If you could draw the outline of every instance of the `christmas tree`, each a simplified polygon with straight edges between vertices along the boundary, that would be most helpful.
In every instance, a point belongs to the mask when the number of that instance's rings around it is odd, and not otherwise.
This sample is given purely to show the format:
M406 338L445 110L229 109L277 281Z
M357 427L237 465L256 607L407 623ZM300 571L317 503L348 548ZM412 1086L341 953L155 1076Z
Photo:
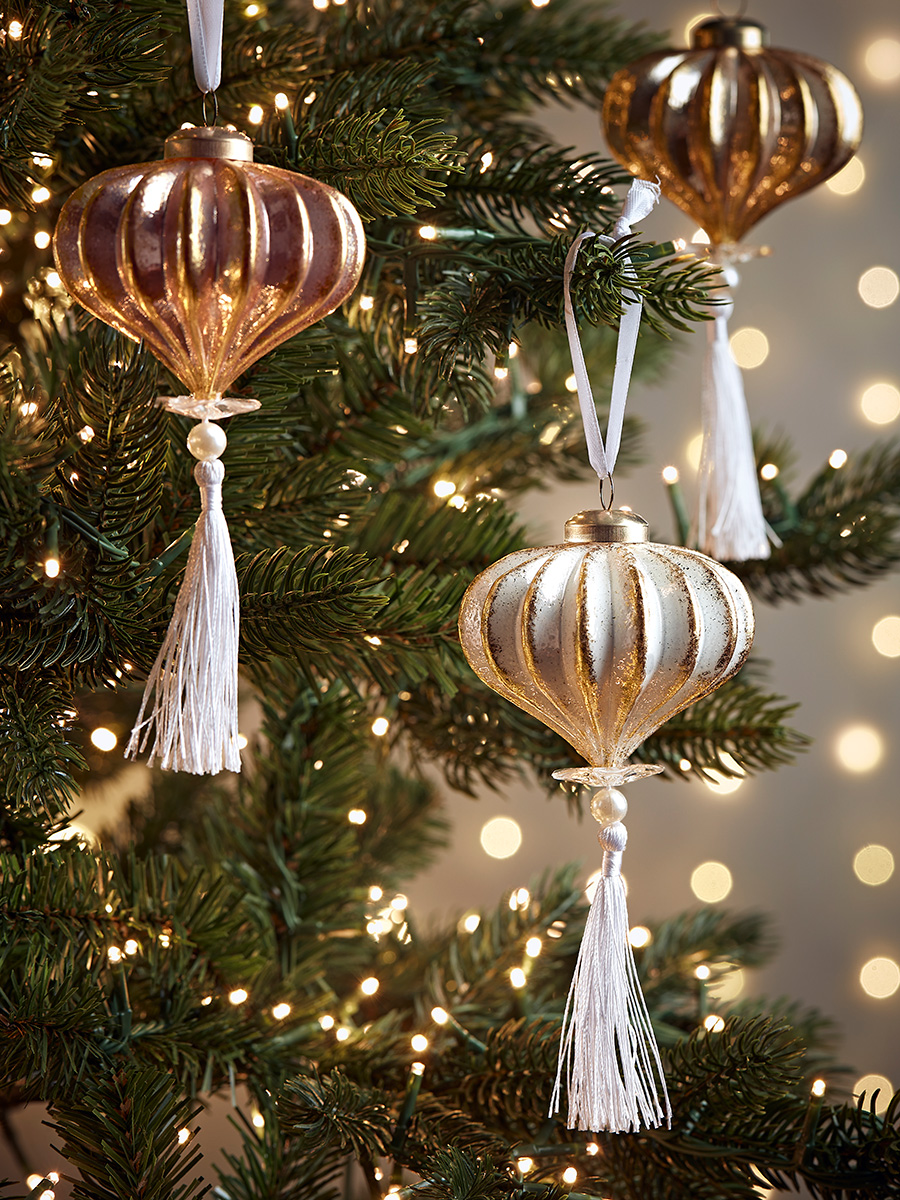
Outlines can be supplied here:
M611 72L660 41L597 6L472 3L250 4L227 8L218 119L253 133L257 159L334 185L354 202L366 225L368 252L361 284L344 307L262 359L236 385L262 411L229 421L225 498L241 590L242 774L207 778L126 768L102 747L126 736L167 623L199 506L183 441L189 425L155 403L177 386L150 354L71 305L47 250L57 210L76 186L105 168L159 158L164 137L200 116L182 4L98 3L7 9L0 173L6 258L2 437L2 962L0 1016L4 1113L41 1100L67 1165L58 1193L86 1199L200 1195L205 1185L228 1197L558 1197L757 1197L760 1185L806 1185L818 1196L896 1196L900 1165L895 1104L826 1102L821 1082L836 1070L826 1021L787 1003L743 1002L710 1023L700 964L717 977L772 954L767 922L708 908L666 920L635 939L644 991L664 1057L674 1111L673 1127L622 1135L573 1133L547 1114L562 1012L588 905L572 869L552 870L529 890L432 932L407 908L404 888L445 842L445 817L427 763L463 793L531 769L565 803L550 774L578 761L563 740L483 687L464 663L455 632L460 598L477 571L530 540L515 515L515 499L538 483L586 478L585 445L566 384L571 367L562 327L562 264L575 231L612 229L628 179L611 162L554 145L539 123L547 100L600 104ZM838 473L827 464L800 494L763 487L767 518L783 542L770 560L736 567L758 598L799 597L870 580L895 563L897 450L879 448ZM637 289L645 301L638 369L661 369L668 336L703 320L717 275L696 257L639 239L584 246L572 288L596 385L611 375L623 290ZM791 759L804 742L755 665L658 731L639 752L671 775L767 771ZM86 782L114 776L131 800L124 815L89 839L75 817ZM240 1140L216 1174L196 1149L211 1096L232 1098ZM619 469L640 457L640 428L628 421ZM57 1183L40 1175L28 1185L40 1196ZM784 448L760 446L760 461L777 460Z

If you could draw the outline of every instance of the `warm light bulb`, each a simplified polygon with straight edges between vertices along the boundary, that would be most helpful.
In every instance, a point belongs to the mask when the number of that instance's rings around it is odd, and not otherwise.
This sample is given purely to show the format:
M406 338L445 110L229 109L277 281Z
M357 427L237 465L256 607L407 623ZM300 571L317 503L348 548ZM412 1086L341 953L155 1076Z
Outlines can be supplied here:
M826 187L834 194L842 196L854 194L861 187L865 180L865 170L860 158L854 157L838 172L826 181Z
M352 809L348 814L348 820L351 824L358 825L364 824L367 818L367 815L365 811L361 809Z
M416 1034L411 1039L410 1043L413 1050L418 1053L422 1053L427 1049L429 1044L428 1039L424 1034Z
M761 365L769 355L769 345L768 338L761 330L751 327L745 327L737 330L731 335L729 343L732 356L736 364L743 369L753 369Z
M883 740L879 732L871 726L861 724L849 727L840 733L836 741L835 749L838 760L844 768L855 773L865 773L877 767L883 757Z
M43 565L45 574L49 578L57 578L60 572L60 562L56 557L50 556L45 561Z
M248 992L242 988L231 990L228 997L230 1003L235 1006L243 1004L248 998Z
M707 861L695 868L691 876L691 889L699 900L709 903L714 903L722 900L730 893L732 886L732 875L728 868L722 863L715 861Z
M480 924L480 915L476 913L471 913L463 918L462 925L465 931L469 933L472 933L476 931Z
M32 191L32 198L35 203L42 203L50 199L51 193L46 187L41 186L36 188Z
M370 295L361 295L359 302L359 308L364 311L371 311L374 307L374 297Z
M285 1002L281 1002L273 1007L272 1012L273 1017L277 1020L282 1020L289 1016L291 1009L291 1005Z
M886 847L878 844L870 844L859 850L854 857L853 864L854 873L860 881L870 886L877 886L887 882L893 874L895 865L893 853Z
M262 122L264 114L263 109L260 105L256 104L249 109L248 116L248 121L252 124L259 124Z
M10 223L12 219L12 212L5 208L0 208L0 225L5 225Z
M892 958L881 956L869 960L860 970L860 983L864 991L873 998L884 999L893 995L900 986L900 967Z
M390 727L390 722L384 717L378 717L373 722L371 726L371 730L374 735L378 737L384 736L388 731Z
M123 951L117 946L110 946L107 950L108 959L110 963L117 964L121 962L123 957Z
M90 737L92 744L97 748L102 751L108 752L115 748L117 741L117 737L115 733L109 729L104 727L98 727L93 730Z
M377 992L380 985L378 979L374 977L367 977L360 985L360 989L364 994L369 996L373 995Z
M522 1175L529 1173L534 1167L534 1160L528 1156L517 1158L517 1168Z
M17 40L21 39L23 32L23 26L21 22L17 20L12 20L8 27L8 31L9 37L13 40Z
M139 944L136 939L130 938L125 942L124 951L126 955L131 955L136 954L139 950Z
M275 95L274 100L275 107L280 111L288 110L290 103L288 96L284 92L280 92Z
M835 469L839 469L845 465L848 459L847 453L842 449L835 449L829 457L828 461L830 466Z
M525 948L525 952L529 957L534 958L540 955L542 947L542 941L540 937L534 936L527 940Z
M446 1010L439 1006L435 1006L431 1011L432 1020L439 1025L445 1025L449 1020L449 1015Z
M576 1167L570 1166L563 1171L562 1176L563 1181L567 1184L571 1184L575 1183L578 1177L578 1173Z
M891 268L883 266L875 266L866 270L860 277L858 283L858 290L860 297L868 307L879 309L888 307L894 303L900 293L900 278Z
M816 1097L820 1097L824 1096L826 1089L826 1081L820 1078L816 1078L811 1085L811 1094Z
M372 885L368 891L368 896L370 900L375 901L382 899L383 895L383 889L377 885Z
M678 482L679 478L679 473L677 467L669 465L665 467L662 472L662 478L665 483L670 485Z
M510 970L509 975L511 986L516 989L520 989L525 987L527 981L525 973L519 966Z
M650 944L652 938L651 931L645 926L638 925L631 928L629 932L629 941L632 947L637 948L643 948Z
M420 237L424 240L434 240L437 236L437 231L435 227L430 225L424 225L419 228L418 232Z
M335 1027L335 1018L329 1014L325 1014L318 1019L318 1022L321 1028L325 1031L329 1031Z
M709 980L711 973L711 971L708 965L702 964L696 967L694 972L695 976L698 980Z
M873 645L877 652L883 656L892 658L900 657L900 616L894 615L888 615L877 622L873 628L871 638Z
M496 366L494 369L494 376L499 381L505 380L508 376L509 372L507 367L503 366Z
M45 231L39 231L34 234L34 244L39 249L45 249L50 245L51 237L49 233Z
M709 1014L705 1019L703 1023L704 1027L708 1032L715 1033L721 1032L725 1027L725 1022L722 1017L716 1014Z
M440 498L445 498L453 495L456 491L456 484L449 480L441 479L435 482L433 486L433 491L436 496Z
M765 463L760 469L760 477L764 480L769 481L775 479L779 474L779 469L777 465L772 463Z
M262 1114L258 1111L253 1111L251 1118L252 1123L255 1128L262 1129L265 1125L265 1120Z
M413 354L417 352L418 348L418 342L416 337L408 337L404 339L404 352L408 354Z
M861 395L860 406L864 416L874 424L888 424L897 418L900 413L900 389L892 383L883 381L870 384Z
M508 858L517 852L522 843L522 832L518 823L510 817L495 817L486 822L482 828L480 836L481 846L489 856L499 859Z
M342 1026L337 1029L335 1036L339 1042L343 1042L349 1039L351 1031L347 1026Z

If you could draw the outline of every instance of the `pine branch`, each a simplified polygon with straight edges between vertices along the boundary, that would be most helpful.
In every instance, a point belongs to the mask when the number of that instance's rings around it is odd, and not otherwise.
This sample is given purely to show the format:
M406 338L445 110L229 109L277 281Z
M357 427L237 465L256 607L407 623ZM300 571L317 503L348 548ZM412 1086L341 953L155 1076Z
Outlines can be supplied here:
M0 676L0 780L2 784L2 818L0 844L11 846L23 839L24 829L15 821L27 813L41 822L56 822L66 815L77 793L73 772L85 766L83 758L71 741L70 730L74 713L71 694L59 680L47 675L1 671ZM25 840L35 844L43 839L43 830L39 824Z
M290 1141L285 1139L273 1113L266 1113L266 1122L262 1134L255 1128L249 1130L241 1126L242 1142L242 1156L226 1152L223 1157L229 1171L219 1170L221 1189L232 1200L337 1200L341 1193L335 1184L346 1171L346 1163L342 1155L330 1148L310 1154L301 1141Z
M349 1082L340 1071L333 1071L326 1079L314 1074L297 1077L289 1081L278 1103L279 1117L285 1130L293 1134L306 1153L316 1153L334 1145L359 1157L369 1158L389 1153L392 1125L390 1111L376 1093Z

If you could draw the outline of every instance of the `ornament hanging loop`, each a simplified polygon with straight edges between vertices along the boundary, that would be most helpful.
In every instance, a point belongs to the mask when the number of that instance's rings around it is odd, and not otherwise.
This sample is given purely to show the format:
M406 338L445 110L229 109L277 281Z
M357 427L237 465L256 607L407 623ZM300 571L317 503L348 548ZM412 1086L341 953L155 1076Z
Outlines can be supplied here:
M607 512L611 511L614 505L614 499L615 493L613 476L611 472L604 477L600 477L598 481L598 486L600 506ZM607 501L604 497L604 494L607 484L609 488L609 497Z
M216 127L218 116L218 107L217 92L213 90L208 92L204 92L202 98L202 122L205 127ZM211 107L211 120L208 110L208 101Z

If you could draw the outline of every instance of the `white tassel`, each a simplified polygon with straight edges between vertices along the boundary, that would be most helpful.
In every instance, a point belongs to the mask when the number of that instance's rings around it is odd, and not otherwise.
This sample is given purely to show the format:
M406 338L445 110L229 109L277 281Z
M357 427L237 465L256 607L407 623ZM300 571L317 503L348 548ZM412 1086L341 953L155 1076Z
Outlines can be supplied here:
M619 866L628 836L624 825L617 821L600 829L599 840L605 851L602 868L590 910L564 1014L557 1075L551 1102L550 1116L559 1110L562 1077L565 1071L568 1095L568 1128L592 1131L628 1132L671 1122L671 1110L657 1045L638 979L630 943L626 897Z
M144 750L155 728L148 763L158 761L162 768L200 774L214 774L224 769L240 772L238 737L238 668L239 606L238 586L231 543L222 508L223 464L211 455L195 465L194 476L200 488L202 506L170 625L158 656L149 675L139 715L125 753L131 757ZM224 434L206 421L191 434L217 434L224 450ZM143 716L154 692L155 701L147 716Z
M704 552L719 561L741 561L769 558L770 551L766 522L762 511L750 425L741 373L731 354L728 333L728 318L733 307L730 302L718 310L708 329L709 343L704 365L702 390L703 434L699 482L698 544Z

